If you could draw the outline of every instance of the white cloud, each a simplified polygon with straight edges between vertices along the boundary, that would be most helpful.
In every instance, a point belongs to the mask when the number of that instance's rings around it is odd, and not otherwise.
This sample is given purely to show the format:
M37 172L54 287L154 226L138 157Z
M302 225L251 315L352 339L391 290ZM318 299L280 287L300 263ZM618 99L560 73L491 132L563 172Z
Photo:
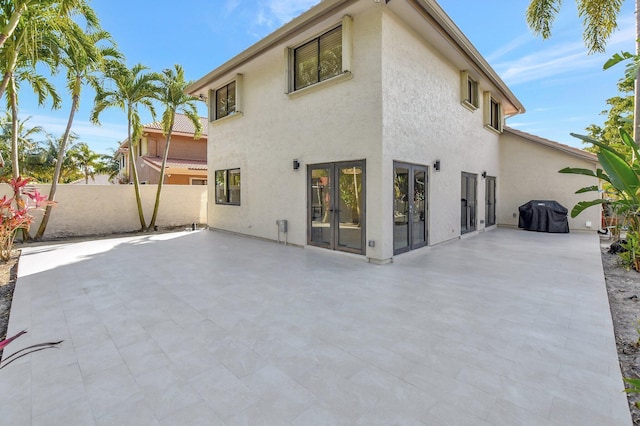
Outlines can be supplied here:
M267 4L267 9L278 25L288 22L300 14L318 3L318 0L270 0Z
M127 134L127 126L120 123L103 123L100 127L86 120L75 120L73 124L72 131L79 136L79 141L87 143L94 151L101 152L105 152L110 148L115 148L117 143L125 139ZM44 130L56 137L62 136L66 128L67 120L63 118L39 114L32 114L29 121L30 125L37 125L43 127Z
M498 60L505 55L510 52L521 47L527 43L531 41L531 33L525 33L517 37L505 45L499 48L495 51L486 56L486 60L490 63L492 63Z
M529 44L533 44L537 40L530 34L523 34L496 50L488 56L490 62L504 81L510 85L515 85L562 76L590 71L601 70L604 63L615 51L624 50L633 50L635 37L635 17L626 16L618 20L619 30L614 33L607 44L607 53L588 55L582 39L563 41L560 34L545 41L542 48L536 51L523 47ZM519 52L527 52L523 56L517 56Z

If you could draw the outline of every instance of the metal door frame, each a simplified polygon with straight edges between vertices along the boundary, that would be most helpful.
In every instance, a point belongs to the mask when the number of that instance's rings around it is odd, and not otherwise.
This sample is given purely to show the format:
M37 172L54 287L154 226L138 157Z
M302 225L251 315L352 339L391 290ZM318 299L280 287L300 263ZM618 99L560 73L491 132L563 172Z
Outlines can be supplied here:
M394 249L394 255L403 253L423 247L428 245L429 228L428 224L429 210L429 190L428 185L429 167L425 165L394 161L393 164L394 180L395 178L395 170L399 167L406 168L409 174L408 189L409 211L408 227L407 231L408 235L407 242L407 246L398 249ZM414 173L416 170L423 171L425 175L425 230L424 241L417 243L413 242L413 223L414 197L409 195L414 194L415 189L414 184ZM393 216L394 208L392 205L392 221L394 220ZM395 232L395 223L392 228ZM392 198L395 199L395 193Z
M472 232L477 231L477 218L478 214L477 210L478 192L478 175L476 174L466 172L462 172L461 177L461 181L466 178L466 197L461 200L465 202L466 214L466 229L463 232L462 225L460 231L461 235ZM473 192L474 196L473 202L470 206L468 198L470 185L469 184L472 180L474 188ZM461 222L462 220L462 209L461 211ZM473 215L469 213L473 210Z
M332 250L340 251L365 255L366 249L366 160L355 160L353 161L334 162L311 164L307 165L307 179L306 183L307 191L307 244ZM350 167L360 167L362 170L362 178L361 189L362 203L360 219L361 241L361 250L339 245L340 220L340 209L336 207L335 202L340 198L339 179L339 173L341 168L347 168ZM329 208L330 214L329 224L330 228L330 240L329 244L323 244L312 241L312 202L311 185L312 169L329 169L329 176L331 185L330 190L330 198L331 204Z
M497 197L496 192L497 184L497 180L495 176L486 176L485 189L485 226L494 226L497 222L496 211ZM489 186L492 181L493 185L493 204L490 204L489 196L490 192L489 190ZM494 222L489 224L489 211L492 210Z

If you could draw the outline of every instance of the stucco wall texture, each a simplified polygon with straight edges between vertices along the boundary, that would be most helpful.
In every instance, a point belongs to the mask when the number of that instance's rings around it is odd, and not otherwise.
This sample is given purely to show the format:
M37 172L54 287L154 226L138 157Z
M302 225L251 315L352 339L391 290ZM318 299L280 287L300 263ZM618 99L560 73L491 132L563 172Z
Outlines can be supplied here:
M101 235L137 231L140 227L133 185L58 185L56 196L57 205L53 209L44 238ZM160 208L156 223L160 228L206 223L206 186L164 185L162 191ZM156 185L140 185L146 222L150 221L155 200ZM35 235L42 217L42 211L32 211L36 221L31 225L31 234ZM0 195L12 195L10 187L4 183L0 188ZM49 185L34 185L44 195L49 194Z
M480 108L472 111L461 104L461 69L410 28L388 8L370 8L357 4L315 23L285 42L275 46L210 82L208 88L215 90L242 75L238 93L238 114L209 123L209 195L208 224L212 227L274 240L277 236L276 219L289 220L288 242L303 246L307 244L307 165L356 160L366 160L366 241L376 243L366 248L366 258L383 263L393 259L393 233L394 161L428 167L428 245L435 245L461 236L461 173L477 175L476 231L485 230L485 174L497 178L497 224L513 225L512 210L535 196L555 199L570 208L574 199L565 195L586 184L578 177L563 179L554 174L559 168L574 164L571 155L549 148L545 150L526 142L501 143L502 135L485 127L482 100ZM287 50L319 35L341 22L345 13L351 17L353 34L349 74L321 83L287 95ZM214 170L241 169L241 206L215 204ZM479 95L496 90L488 81L479 78ZM585 229L585 217L570 222L575 229ZM598 229L598 215L591 215L592 229ZM434 171L433 163L440 159L441 171ZM300 161L300 169L292 170L293 159ZM515 179L529 172L529 177Z
M583 175L559 174L558 170L568 167L596 170L596 164L559 151L549 147L528 141L517 135L505 131L500 140L501 174L509 178L497 181L497 195L499 206L497 216L499 225L518 226L518 207L530 200L556 200L570 211L580 201L600 198L600 194L595 192L580 194L574 194L579 188L598 184L597 179ZM594 231L600 229L601 211L600 205L588 208L575 218L569 217L570 230L587 230Z

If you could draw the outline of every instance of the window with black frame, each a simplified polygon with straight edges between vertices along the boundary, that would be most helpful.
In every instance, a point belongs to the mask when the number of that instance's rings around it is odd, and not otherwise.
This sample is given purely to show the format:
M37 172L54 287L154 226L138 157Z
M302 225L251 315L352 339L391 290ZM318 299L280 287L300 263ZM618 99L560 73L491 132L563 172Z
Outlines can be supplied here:
M293 50L294 76L294 90L298 90L334 77L342 73L342 26L339 26L304 44Z
M240 175L240 169L229 169L225 170L215 170L215 199L217 204L240 205L241 196Z
M220 88L215 91L215 119L219 119L223 118L232 114L236 111L236 82L234 81Z

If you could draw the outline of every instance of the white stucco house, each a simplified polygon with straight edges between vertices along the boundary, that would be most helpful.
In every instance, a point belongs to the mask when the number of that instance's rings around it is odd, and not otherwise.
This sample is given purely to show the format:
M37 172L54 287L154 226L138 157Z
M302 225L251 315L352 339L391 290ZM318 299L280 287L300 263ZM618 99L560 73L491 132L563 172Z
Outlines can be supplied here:
M208 225L213 228L275 240L280 236L276 221L287 220L287 241L302 246L316 246L364 255L369 261L384 263L403 252L483 231L499 224L514 225L513 208L529 200L553 197L570 209L574 205L561 197L586 184L563 181L557 170L577 163L595 169L596 157L562 149L560 144L543 144L533 136L504 130L505 118L525 112L524 106L434 0L325 0L193 83L186 91L209 100L209 187ZM530 168L545 176L534 179L524 176ZM587 228L583 218L571 223L573 229ZM593 229L598 229L598 211L591 220ZM549 187L557 187L558 191L544 192Z

